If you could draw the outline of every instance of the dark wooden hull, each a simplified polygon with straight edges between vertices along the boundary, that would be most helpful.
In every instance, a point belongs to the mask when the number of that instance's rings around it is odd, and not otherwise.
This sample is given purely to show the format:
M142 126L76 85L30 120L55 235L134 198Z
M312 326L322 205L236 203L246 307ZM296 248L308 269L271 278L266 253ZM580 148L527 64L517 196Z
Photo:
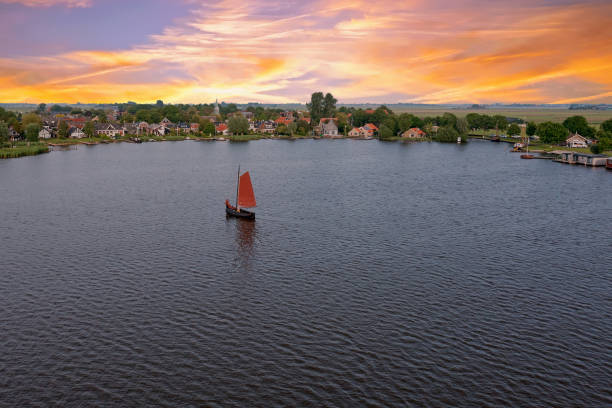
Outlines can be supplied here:
M226 215L230 217L234 217L239 218L253 220L255 219L255 214L256 213L245 210L236 211L235 209L231 208L230 208L226 206Z
M534 159L534 156L530 154L524 154L519 157L522 159Z

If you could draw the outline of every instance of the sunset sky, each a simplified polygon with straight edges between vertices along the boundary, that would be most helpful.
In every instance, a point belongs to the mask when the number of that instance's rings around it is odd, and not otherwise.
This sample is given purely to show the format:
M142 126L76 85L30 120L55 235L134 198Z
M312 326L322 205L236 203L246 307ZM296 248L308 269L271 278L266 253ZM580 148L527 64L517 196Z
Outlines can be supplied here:
M305 102L313 91L331 91L341 102L412 103L612 103L612 1L528 0L501 1L401 0L208 1L191 0L0 0L0 102L150 102L159 99L173 103L207 103L215 100L276 103Z

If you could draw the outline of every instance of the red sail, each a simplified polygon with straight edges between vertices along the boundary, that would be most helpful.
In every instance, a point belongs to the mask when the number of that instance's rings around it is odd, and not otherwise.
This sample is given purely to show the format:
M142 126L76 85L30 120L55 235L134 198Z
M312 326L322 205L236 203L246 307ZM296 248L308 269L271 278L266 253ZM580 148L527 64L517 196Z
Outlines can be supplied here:
M245 172L240 178L239 184L238 199L238 206L244 208L256 207L256 201L250 177L249 172Z

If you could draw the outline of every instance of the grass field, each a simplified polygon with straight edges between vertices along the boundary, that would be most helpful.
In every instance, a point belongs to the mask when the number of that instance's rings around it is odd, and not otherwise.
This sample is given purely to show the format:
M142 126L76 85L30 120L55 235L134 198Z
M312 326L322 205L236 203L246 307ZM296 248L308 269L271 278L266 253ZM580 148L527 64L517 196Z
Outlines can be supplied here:
M491 115L502 115L508 117L513 117L522 119L525 121L533 121L537 123L549 121L562 123L568 117L577 115L584 116L590 124L597 127L604 121L612 118L612 110L575 110L550 108L512 108L488 109L467 109L437 108L417 108L413 109L409 108L396 110L395 113L411 113L419 117L432 116L440 116L446 112L452 113L459 117L464 117L470 113L475 113Z

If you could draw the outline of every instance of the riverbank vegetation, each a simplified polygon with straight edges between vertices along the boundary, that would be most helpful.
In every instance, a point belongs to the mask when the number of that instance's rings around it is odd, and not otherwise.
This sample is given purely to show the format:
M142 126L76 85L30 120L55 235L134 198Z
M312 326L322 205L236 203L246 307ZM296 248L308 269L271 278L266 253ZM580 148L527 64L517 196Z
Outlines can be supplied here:
M19 158L19 157L32 156L40 154L48 153L49 149L48 145L43 143L28 144L24 143L21 143L14 146L6 145L0 145L0 159Z

